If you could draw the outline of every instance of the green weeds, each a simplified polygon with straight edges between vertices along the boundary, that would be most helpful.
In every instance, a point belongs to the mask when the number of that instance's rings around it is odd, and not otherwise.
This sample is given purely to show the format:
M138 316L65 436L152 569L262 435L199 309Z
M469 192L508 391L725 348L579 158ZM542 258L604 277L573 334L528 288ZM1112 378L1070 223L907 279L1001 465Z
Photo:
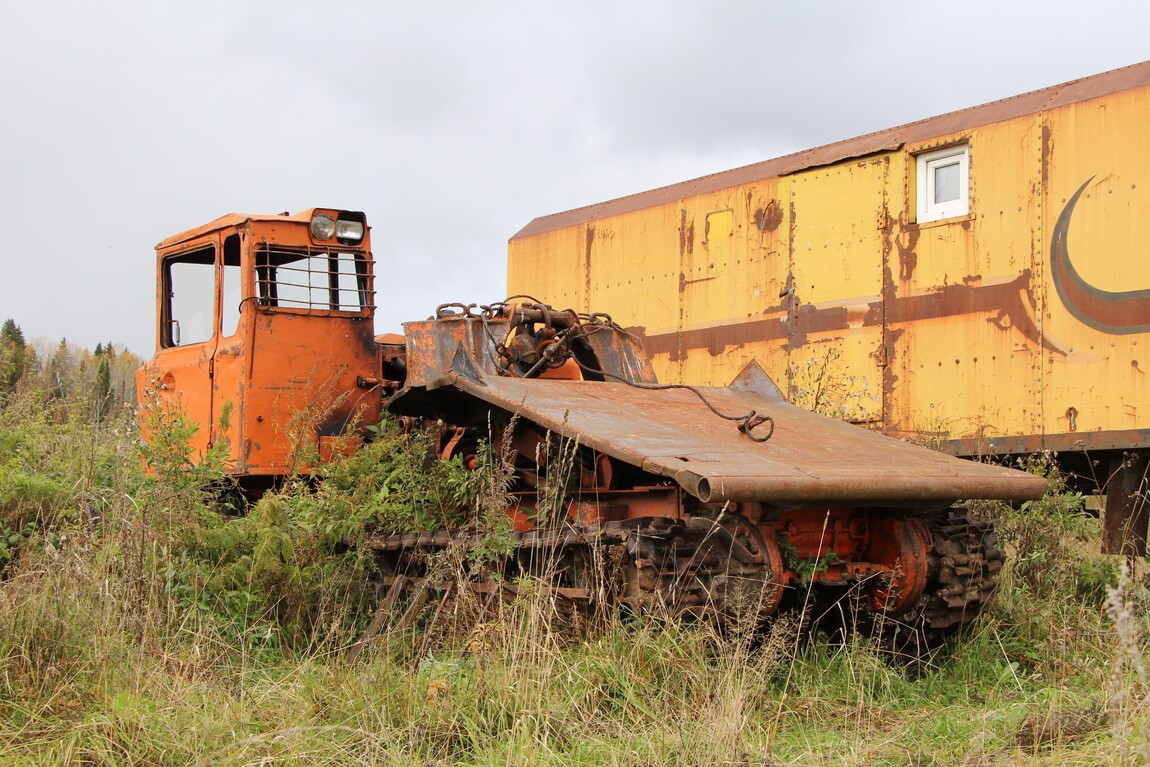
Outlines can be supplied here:
M796 641L794 620L779 619L760 637L661 620L656 616L608 616L577 635L570 633L552 593L525 578L515 599L486 607L466 592L432 603L415 630L384 632L354 664L345 657L378 603L376 563L361 543L371 530L474 525L488 534L480 554L444 560L456 572L505 557L510 540L503 511L510 476L496 446L479 450L481 471L428 459L429 443L386 425L367 448L270 492L241 517L223 513L215 499L226 456L192 457L186 449L195 429L178 410L143 414L155 439L141 445L131 412L111 410L94 419L79 385L63 401L45 389L16 385L0 410L0 763L39 765L457 764L474 765L856 764L860 765L1147 764L1150 721L1145 667L1147 597L1142 583L1096 551L1097 523L1051 471L1052 494L1020 509L985 505L1011 555L998 600L948 656L911 669L893 665L867 642Z

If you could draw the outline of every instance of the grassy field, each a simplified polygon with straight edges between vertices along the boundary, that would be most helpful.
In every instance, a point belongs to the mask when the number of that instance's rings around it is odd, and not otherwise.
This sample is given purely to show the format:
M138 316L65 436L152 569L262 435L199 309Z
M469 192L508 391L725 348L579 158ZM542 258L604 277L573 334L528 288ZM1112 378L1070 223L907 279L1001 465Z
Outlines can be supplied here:
M345 653L369 620L379 595L369 587L372 563L352 542L377 520L409 513L436 516L449 503L476 499L451 466L427 476L395 457L389 439L330 472L318 491L296 485L230 522L207 488L218 475L218 456L192 467L182 452L190 426L176 417L144 410L161 439L143 447L131 411L94 407L88 399L29 385L4 395L0 412L0 765L297 765L396 764L441 765L1053 765L1150 763L1150 714L1144 656L1149 595L1141 580L1119 578L1118 562L1096 555L1097 523L1055 477L1047 499L1018 509L984 504L978 511L994 518L1011 557L998 598L982 620L943 654L911 668L892 663L863 640L843 645L797 635L794 617L779 618L766 636L753 639L646 617L607 617L579 634L557 629L549 595L526 584L519 601L500 605L481 620L463 598L450 602L418 631L386 632L354 663ZM158 468L153 476L141 470L145 458Z

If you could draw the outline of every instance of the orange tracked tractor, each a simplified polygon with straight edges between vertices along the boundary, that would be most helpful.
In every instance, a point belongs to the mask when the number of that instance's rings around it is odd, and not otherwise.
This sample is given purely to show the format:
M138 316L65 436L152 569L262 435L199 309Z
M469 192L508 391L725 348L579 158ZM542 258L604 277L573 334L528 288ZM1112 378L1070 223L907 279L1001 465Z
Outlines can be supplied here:
M952 458L793 407L753 361L726 388L658 384L640 343L605 316L558 310L524 298L488 306L442 305L431 319L406 323L404 336L373 336L374 299L397 288L375 285L368 227L363 213L316 208L296 215L227 216L158 244L158 351L138 372L138 389L201 424L193 449L226 446L229 472L254 495L301 468L299 446L323 460L358 448L385 411L433 434L438 457L472 466L482 445L505 445L513 474L506 512L513 522L515 549L503 564L503 584L546 554L553 588L568 604L612 600L635 609L683 612L724 620L752 609L763 620L809 585L834 599L853 592L866 614L909 629L903 635L927 641L971 621L994 592L1003 557L989 525L953 504L960 499L1033 499L1045 492L1045 480L1009 469ZM411 583L430 553L478 539L471 529L436 529L413 533L379 530L371 541L389 581ZM492 592L494 584L477 578L469 587ZM606 561L609 589L599 587Z

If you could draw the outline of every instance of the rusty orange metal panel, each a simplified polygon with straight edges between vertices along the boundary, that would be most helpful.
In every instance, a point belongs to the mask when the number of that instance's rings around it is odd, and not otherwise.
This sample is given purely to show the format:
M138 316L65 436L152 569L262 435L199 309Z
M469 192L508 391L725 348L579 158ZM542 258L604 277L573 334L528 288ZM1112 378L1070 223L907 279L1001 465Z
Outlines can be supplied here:
M774 433L767 442L753 442L732 423L717 416L695 392L684 389L654 391L611 382L542 381L500 377L478 380L456 374L436 388L435 396L449 396L449 387L528 419L591 448L675 481L703 501L756 501L782 507L839 503L897 505L945 504L966 497L1024 499L1041 497L1047 487L1044 479L1005 468L960 460L812 413L760 393L726 387L703 388L698 391L718 410L734 415L753 411L773 417Z
M301 460L312 460L324 437L339 437L379 422L381 396L378 390L358 387L358 378L375 376L376 356L371 326L366 323L302 315L258 315L249 341L254 352L246 383L238 392L243 404L241 414L244 427L243 451L246 473L278 475L290 468L301 469Z

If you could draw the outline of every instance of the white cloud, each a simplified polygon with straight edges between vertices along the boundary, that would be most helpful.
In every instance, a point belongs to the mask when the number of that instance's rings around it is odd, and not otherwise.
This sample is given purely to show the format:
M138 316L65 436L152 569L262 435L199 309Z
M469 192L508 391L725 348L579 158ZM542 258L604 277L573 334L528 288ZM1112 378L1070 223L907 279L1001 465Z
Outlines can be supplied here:
M502 298L506 239L533 218L1119 67L1143 59L1150 5L1116 2L1086 14L1079 3L972 1L950 9L919 3L746 2L406 3L198 2L9 2L0 36L0 89L8 104L0 124L0 205L14 225L0 251L0 318L14 317L28 336L64 337L88 347L112 338L145 355L153 348L154 242L230 211L265 213L327 205L365 210L373 226L376 255L381 264L379 330L391 330L447 301L487 301Z

